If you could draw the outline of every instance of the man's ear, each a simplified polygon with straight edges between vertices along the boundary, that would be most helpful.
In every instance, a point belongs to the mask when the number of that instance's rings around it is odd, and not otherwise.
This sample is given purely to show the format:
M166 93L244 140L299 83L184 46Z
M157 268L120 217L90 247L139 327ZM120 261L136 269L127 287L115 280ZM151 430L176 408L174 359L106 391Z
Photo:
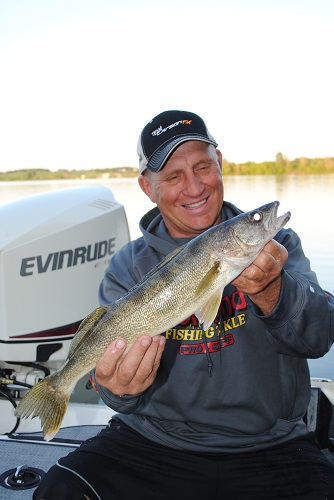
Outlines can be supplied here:
M222 169L222 154L220 150L218 149L216 149L216 151L218 159L219 164Z
M140 175L138 178L138 182L140 187L144 193L148 196L153 203L155 203L155 201L152 190L150 182L146 175Z

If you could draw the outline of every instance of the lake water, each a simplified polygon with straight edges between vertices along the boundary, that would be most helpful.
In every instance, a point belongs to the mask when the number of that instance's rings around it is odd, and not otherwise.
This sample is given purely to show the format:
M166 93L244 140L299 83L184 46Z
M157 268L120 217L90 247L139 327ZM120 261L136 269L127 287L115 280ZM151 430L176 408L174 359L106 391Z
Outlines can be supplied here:
M305 254L311 261L312 268L317 273L319 282L323 288L334 293L334 231L330 216L332 209L334 189L334 173L329 175L287 176L224 176L225 199L233 203L243 210L248 211L270 201L279 200L281 204L279 214L289 210L292 215L289 224L301 237ZM0 182L0 206L23 197L47 191L89 185L104 185L111 189L115 197L125 208L129 224L131 237L136 238L141 235L138 225L141 217L145 212L154 206L138 187L137 178L127 179L58 181ZM310 360L311 376L330 378L334 380L334 348L326 356L318 360Z

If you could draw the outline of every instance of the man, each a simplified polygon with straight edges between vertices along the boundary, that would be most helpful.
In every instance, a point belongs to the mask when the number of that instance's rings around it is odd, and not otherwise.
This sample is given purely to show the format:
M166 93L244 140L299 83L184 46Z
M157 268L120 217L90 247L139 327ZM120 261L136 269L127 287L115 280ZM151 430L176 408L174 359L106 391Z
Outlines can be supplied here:
M252 264L224 289L220 310L211 328L204 332L194 316L153 339L145 335L137 339L124 357L126 346L123 338L114 341L96 366L95 378L99 392L105 403L118 412L107 429L54 466L35 494L35 498L101 499L190 500L266 500L287 498L317 500L334 498L334 469L317 447L303 420L310 397L309 373L306 359L323 356L329 349L334 337L334 298L322 290L303 253L298 236L290 229L283 229L264 248ZM99 295L101 304L109 304L122 296L169 253L209 228L240 213L239 209L224 200L221 153L202 119L193 113L182 111L166 111L155 117L143 129L138 142L140 187L157 206L141 219L142 237L126 245L111 261L101 285ZM220 349L210 352L208 340L219 340Z

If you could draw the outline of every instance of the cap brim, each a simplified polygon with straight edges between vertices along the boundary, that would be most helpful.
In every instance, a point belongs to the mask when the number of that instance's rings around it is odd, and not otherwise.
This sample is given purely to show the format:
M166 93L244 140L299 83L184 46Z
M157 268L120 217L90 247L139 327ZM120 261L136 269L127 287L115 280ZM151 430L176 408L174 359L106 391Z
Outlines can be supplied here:
M207 136L205 136L198 134L191 134L187 135L183 135L173 139L172 141L168 142L152 154L147 163L147 168L153 172L157 172L162 169L172 152L182 143L187 141L194 140L205 142L214 145L216 148L218 145L214 140L210 140Z

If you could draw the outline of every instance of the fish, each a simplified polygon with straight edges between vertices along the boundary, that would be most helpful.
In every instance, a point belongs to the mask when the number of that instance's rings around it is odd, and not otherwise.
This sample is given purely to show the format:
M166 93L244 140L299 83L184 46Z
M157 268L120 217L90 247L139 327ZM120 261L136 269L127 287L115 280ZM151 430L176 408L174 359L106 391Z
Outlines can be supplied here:
M29 418L40 417L44 438L47 442L56 435L60 427L67 408L70 396L78 380L93 369L109 345L116 339L121 337L125 339L128 350L137 338L145 333L151 336L161 334L195 314L204 331L208 329L216 317L224 288L252 263L262 249L290 219L290 212L277 216L279 201L274 201L251 211L243 213L210 228L170 254L122 297L113 303L97 308L82 321L71 343L66 361L60 369L44 378L31 388L18 404L15 413L16 417Z

